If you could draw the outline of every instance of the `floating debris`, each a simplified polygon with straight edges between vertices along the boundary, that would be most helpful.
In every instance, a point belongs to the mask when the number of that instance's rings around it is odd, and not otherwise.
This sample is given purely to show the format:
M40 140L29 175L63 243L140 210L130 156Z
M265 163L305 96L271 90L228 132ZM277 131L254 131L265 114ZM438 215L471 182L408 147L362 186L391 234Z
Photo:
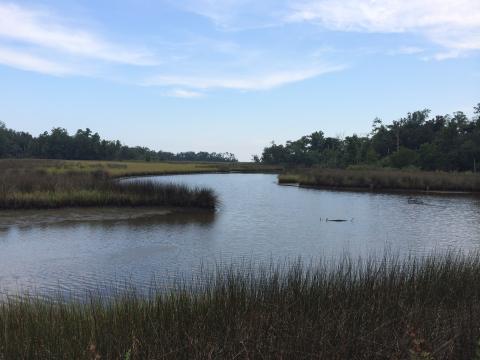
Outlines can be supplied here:
M411 204L425 205L425 202L423 200L415 198L410 197L409 199L408 197L408 203Z
M346 222L350 220L344 219L331 219L327 218L326 217L325 222ZM322 221L322 218L320 218L320 221ZM349 221L353 221L353 217L352 219Z

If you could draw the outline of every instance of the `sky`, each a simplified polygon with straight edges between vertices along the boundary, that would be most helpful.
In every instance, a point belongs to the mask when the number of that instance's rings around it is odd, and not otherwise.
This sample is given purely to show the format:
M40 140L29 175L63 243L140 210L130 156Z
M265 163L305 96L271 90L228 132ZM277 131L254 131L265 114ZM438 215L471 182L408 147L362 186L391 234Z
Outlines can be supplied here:
M248 161L272 141L280 144L321 129L328 136L366 135L370 130L373 119L379 117L388 123L416 110L430 108L435 115L463 111L471 116L474 105L480 102L480 0L118 0L114 1L72 0L0 1L0 118L8 127L36 134L60 126L72 133L79 128L89 128L108 139L118 139L130 146L140 145L171 152L189 151L232 152L242 161Z

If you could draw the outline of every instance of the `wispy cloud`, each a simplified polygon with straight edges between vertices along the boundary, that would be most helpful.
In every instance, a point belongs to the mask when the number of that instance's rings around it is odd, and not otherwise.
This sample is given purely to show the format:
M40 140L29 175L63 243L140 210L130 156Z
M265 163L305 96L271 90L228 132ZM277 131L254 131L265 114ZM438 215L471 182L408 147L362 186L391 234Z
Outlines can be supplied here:
M266 90L316 77L325 73L341 70L343 66L331 65L318 65L322 59L315 57L292 55L288 48L270 51L270 49L237 42L232 39L221 37L213 38L196 35L189 39L185 37L163 48L164 63L160 64L152 54L151 48L144 50L110 41L96 31L73 24L49 9L0 2L0 63L15 68L58 76L73 75L86 75L104 78L118 78L117 74L111 74L112 69L109 65L129 65L136 68L122 76L130 83L161 87L165 89L164 95L183 98L196 98L204 96L203 90L220 89L231 89L243 91ZM273 0L260 4L252 0L201 0L187 2L188 6L215 22L226 24L241 14L262 14L274 4ZM178 72L180 60L184 73ZM139 78L147 79L140 82Z
M410 55L419 54L425 52L425 49L419 47L413 46L403 46L396 49L389 51L388 55L400 55L398 54L406 55Z
M68 75L78 73L78 69L76 70L63 64L45 59L22 51L18 51L7 48L0 47L0 64L10 66L18 69L37 72L50 75L59 76Z
M171 97L182 98L186 99L199 98L204 96L204 94L200 92L183 89L172 89L172 90L165 93L166 96Z
M449 51L434 53L436 54L423 56L420 58L425 61L429 61L433 60L440 61L459 58L460 57L464 56L464 52L457 50L447 50Z
M144 85L151 86L180 86L192 89L200 89L204 90L211 89L226 89L247 91L258 90L266 90L316 77L328 73L343 70L345 66L335 65L330 66L325 66L306 69L282 71L257 75L248 75L241 77L229 77L229 75L213 77L180 76L164 75L160 75L149 78L144 83Z
M264 0L260 1L254 0L186 0L181 2L170 0L171 3L178 7L210 19L216 26L225 30L244 30L258 28L265 28L280 25L283 21L289 0Z
M58 52L98 60L139 66L156 64L156 60L148 51L135 49L107 41L93 32L70 25L65 24L54 14L46 10L40 10L7 3L0 3L0 39L22 43L41 48L46 48Z
M291 10L285 21L298 22L315 22L328 29L339 31L382 33L418 33L430 41L445 48L459 51L480 50L480 1L476 0L384 0L380 1L368 0L347 0L343 1L331 0L304 0L302 1L292 1L290 5Z

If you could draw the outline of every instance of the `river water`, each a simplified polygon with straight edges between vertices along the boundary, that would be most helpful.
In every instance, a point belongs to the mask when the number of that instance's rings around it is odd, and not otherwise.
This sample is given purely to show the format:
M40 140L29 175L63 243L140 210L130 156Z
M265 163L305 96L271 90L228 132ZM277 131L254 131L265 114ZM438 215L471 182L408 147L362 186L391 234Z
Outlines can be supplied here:
M84 292L121 283L147 288L154 279L170 278L180 274L188 277L207 264L220 263L226 264L238 261L271 262L299 259L310 260L347 254L355 257L381 255L386 251L390 253L419 255L452 250L468 252L480 248L480 198L463 195L444 196L336 191L310 189L277 185L276 175L264 174L204 174L147 178L153 181L211 187L219 195L220 205L215 213L203 212L169 212L152 209L77 209L46 211L0 212L0 292L11 294L21 293ZM339 223L327 220L346 220ZM408 201L413 195L416 201Z

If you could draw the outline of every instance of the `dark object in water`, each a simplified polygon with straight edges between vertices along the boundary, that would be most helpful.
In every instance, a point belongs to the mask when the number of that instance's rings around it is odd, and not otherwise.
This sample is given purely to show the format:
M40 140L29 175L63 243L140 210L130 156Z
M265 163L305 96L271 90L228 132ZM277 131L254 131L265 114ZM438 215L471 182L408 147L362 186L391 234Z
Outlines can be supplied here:
M326 218L326 222L345 222L349 220L341 219L330 219Z
M411 204L416 204L423 205L425 204L422 200L414 198L410 198L412 197L408 198L408 203Z

